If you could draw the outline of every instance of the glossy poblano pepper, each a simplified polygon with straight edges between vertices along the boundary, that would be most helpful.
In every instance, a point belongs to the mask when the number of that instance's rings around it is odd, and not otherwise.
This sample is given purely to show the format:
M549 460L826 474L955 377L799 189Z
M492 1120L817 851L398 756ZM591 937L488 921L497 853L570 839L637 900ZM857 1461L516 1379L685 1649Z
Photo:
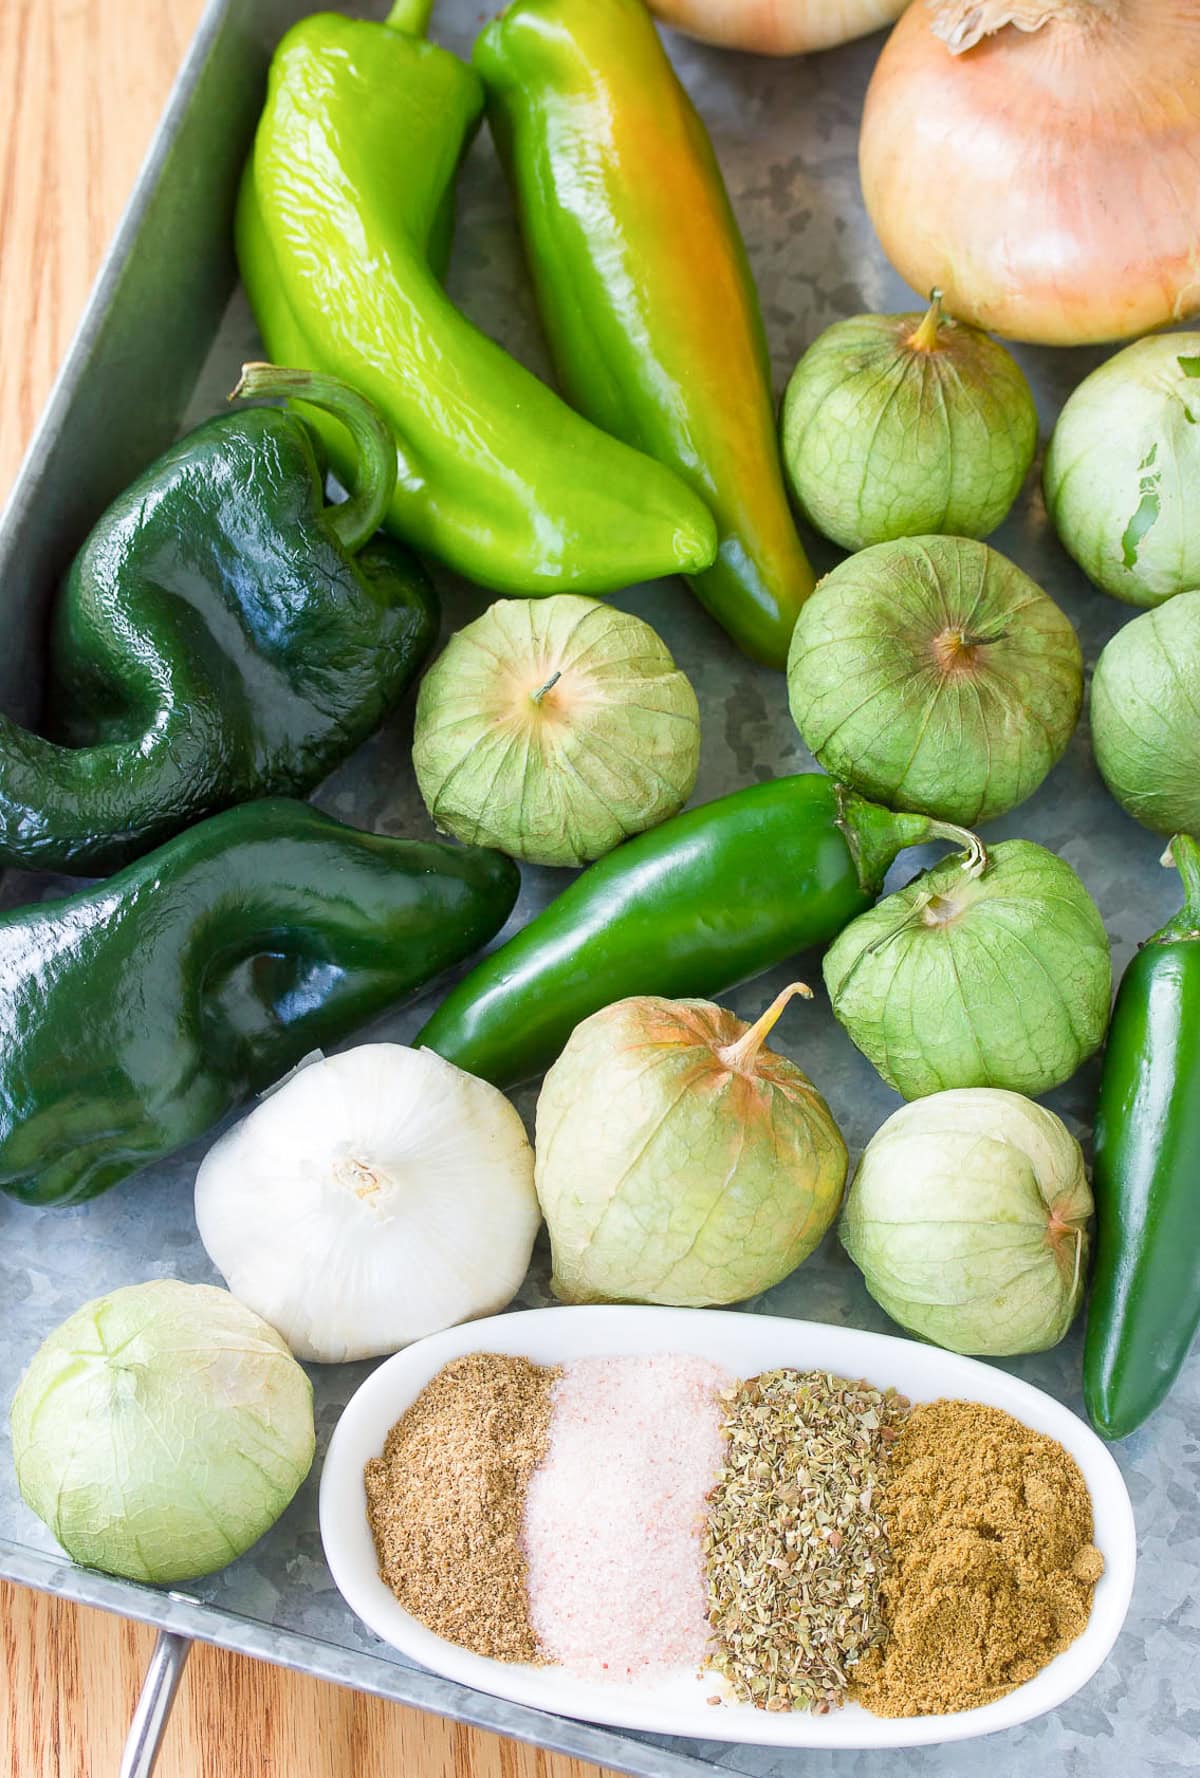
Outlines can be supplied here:
M1100 1434L1113 1440L1131 1434L1164 1400L1184 1362L1200 1323L1200 844L1183 834L1171 841L1171 853L1185 885L1185 903L1179 914L1142 946L1125 972L1118 991L1105 1052L1095 1126L1094 1192L1097 1212L1097 1243L1084 1352L1084 1395L1089 1416Z
M268 366L248 366L237 394L276 395L300 390L338 415L354 439L351 499L328 506L313 438L299 417L280 408L249 409L210 420L178 442L113 503L92 531L68 572L55 610L50 644L49 707L53 741L0 717L0 863L97 874L135 857L205 815L256 796L308 793L374 729L414 676L437 636L437 605L425 573L405 551L376 532L394 482L394 454L386 428L366 401L335 380Z
M389 529L488 588L522 595L611 591L643 578L703 568L716 557L716 526L705 504L676 474L591 425L457 311L440 284L449 249L455 174L483 114L483 88L473 69L423 38L431 0L399 0L384 24L324 13L302 20L284 36L271 65L268 94L238 202L237 244L242 276L269 352L274 358L344 376L381 408L394 431L400 471L387 519ZM339 471L346 443L338 426L316 418Z
M487 941L506 920L520 886L515 865L497 852L377 836L345 827L301 802L273 799L229 810L195 826L108 880L61 901L28 906L0 919L0 1188L28 1202L51 1204L87 1199L202 1133L251 1093L270 1085L313 1048L330 1045Z
M416 1039L457 1065L498 1085L512 1085L542 1072L559 1054L577 1023L608 1004L631 995L710 998L807 948L826 943L876 898L888 868L902 848L940 837L978 849L974 835L919 814L895 813L843 791L824 775L809 772L753 786L683 813L630 840L584 870L554 902L456 985Z
M766 340L750 268L711 143L664 51L643 0L512 0L478 39L473 59L488 88L489 117L514 187L529 260L559 377L571 400L598 425L677 470L707 503L719 522L717 563L690 581L699 600L750 656L782 670L799 608L813 588L813 577L795 529L782 477Z

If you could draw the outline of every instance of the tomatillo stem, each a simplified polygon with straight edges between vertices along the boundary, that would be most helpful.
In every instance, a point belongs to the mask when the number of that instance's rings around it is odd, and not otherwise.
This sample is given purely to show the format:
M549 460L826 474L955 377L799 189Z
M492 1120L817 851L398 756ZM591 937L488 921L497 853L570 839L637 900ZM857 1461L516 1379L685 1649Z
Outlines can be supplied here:
M346 502L327 508L328 526L347 553L356 554L380 527L394 492L397 472L396 444L383 418L369 401L338 379L319 372L281 367L262 362L243 364L241 376L229 399L252 399L256 397L283 397L307 402L331 414L350 432L357 459L355 486Z
M734 1043L716 1051L718 1061L733 1072L751 1073L759 1051L787 1005L797 995L812 1000L812 991L805 983L797 982L784 989L751 1027Z
M944 320L942 305L942 291L936 288L931 293L930 306L921 322L906 339L905 343L911 350L928 353L937 349L939 341L939 332Z
M535 705L540 706L545 696L549 693L562 677L562 670L556 670L546 682L530 694L530 699Z

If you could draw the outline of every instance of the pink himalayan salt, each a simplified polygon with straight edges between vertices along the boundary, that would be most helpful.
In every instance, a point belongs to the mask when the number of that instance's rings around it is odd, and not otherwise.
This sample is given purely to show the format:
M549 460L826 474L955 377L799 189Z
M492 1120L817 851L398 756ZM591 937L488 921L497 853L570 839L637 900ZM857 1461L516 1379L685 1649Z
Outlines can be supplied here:
M724 1442L717 1391L735 1380L718 1366L697 1357L670 1355L578 1360L567 1364L553 1389L549 1447L526 1492L523 1526L530 1620L546 1656L581 1677L628 1681L671 1667L698 1668L707 1646L706 1585L700 1542L708 1495L723 1464Z

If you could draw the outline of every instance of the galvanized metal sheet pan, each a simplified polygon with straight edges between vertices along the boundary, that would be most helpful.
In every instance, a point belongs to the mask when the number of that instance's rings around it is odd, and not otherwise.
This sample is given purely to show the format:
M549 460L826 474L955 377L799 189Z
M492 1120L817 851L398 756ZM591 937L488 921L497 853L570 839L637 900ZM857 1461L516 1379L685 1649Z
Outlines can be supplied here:
M0 665L0 707L28 718L36 714L44 618L56 576L108 499L181 429L220 407L242 360L260 349L235 280L228 235L237 174L251 137L270 48L305 0L213 0L0 531L0 583L6 645ZM652 1778L717 1766L755 1778L799 1770L851 1778L962 1772L962 1749L808 1756L619 1734L502 1704L405 1666L355 1622L334 1591L318 1545L315 1474L274 1530L244 1558L182 1596L120 1582L70 1566L17 1496L6 1445L0 1452L0 1574ZM807 60L772 64L671 40L672 53L715 138L760 286L779 387L805 344L830 320L859 311L914 306L883 260L862 210L856 172L857 119L879 39ZM969 1757L982 1778L1033 1768L1097 1778L1189 1767L1200 1722L1200 1364L1192 1363L1164 1410L1117 1451L1138 1512L1141 1569L1132 1614L1112 1659L1084 1693L1054 1715L981 1745ZM190 1209L199 1145L85 1206L40 1213L0 1198L0 1397L10 1398L22 1366L47 1331L90 1295L157 1275L212 1281ZM677 581L633 590L618 601L654 621L699 689L705 732L697 800L811 764L788 717L781 679L738 658ZM1063 852L1101 903L1121 969L1139 940L1164 920L1177 898L1171 874L1157 870L1159 843L1124 818L1102 791L1083 730L1038 796L991 831L1026 835ZM451 291L480 324L545 375L546 365L503 182L485 136L465 168ZM411 710L403 710L325 786L317 800L340 817L393 834L429 833L409 765ZM821 999L789 1023L787 1045L824 1089L856 1152L897 1102L843 1037ZM1034 478L997 541L1064 605L1080 629L1089 666L1127 612L1087 586L1052 539ZM887 1329L850 1264L832 1239L790 1279L749 1309ZM1063 398L1103 354L1022 351L1047 430ZM1078 1407L1079 1332L1055 1352L1014 1362L1010 1368ZM366 1366L314 1367L320 1450ZM441 0L434 35L464 54L485 13L473 0ZM1049 1101L1086 1142L1096 1081L1094 1064ZM562 884L556 872L528 869L515 922L527 920ZM481 595L441 574L448 627L481 609ZM5 906L58 892L55 882L11 873L0 885ZM728 998L749 1016L797 970L792 965ZM379 1025L375 1035L409 1038L435 999L432 993ZM520 1305L548 1301L541 1251ZM815 982L817 960L799 963ZM517 1096L530 1115L535 1093Z

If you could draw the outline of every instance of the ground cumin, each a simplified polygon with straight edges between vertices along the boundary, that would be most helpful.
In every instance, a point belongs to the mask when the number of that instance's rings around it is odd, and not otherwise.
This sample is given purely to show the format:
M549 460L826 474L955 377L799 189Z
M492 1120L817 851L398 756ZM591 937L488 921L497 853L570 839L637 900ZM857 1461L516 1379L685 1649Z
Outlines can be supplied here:
M882 1586L889 1641L855 1667L852 1695L877 1714L895 1717L969 1709L1001 1697L1035 1674L1084 1630L1104 1560L1094 1545L1091 1500L1078 1466L1061 1445L994 1408L971 1402L944 1400L915 1407L894 1448L881 1500L893 1557Z
M406 1609L434 1632L474 1652L507 1661L528 1662L542 1658L528 1613L526 1564L519 1541L529 1479L546 1451L551 1414L550 1391L560 1371L520 1358L475 1352L445 1365L388 1433L382 1456L368 1461L364 1473L369 1518L383 1578Z

